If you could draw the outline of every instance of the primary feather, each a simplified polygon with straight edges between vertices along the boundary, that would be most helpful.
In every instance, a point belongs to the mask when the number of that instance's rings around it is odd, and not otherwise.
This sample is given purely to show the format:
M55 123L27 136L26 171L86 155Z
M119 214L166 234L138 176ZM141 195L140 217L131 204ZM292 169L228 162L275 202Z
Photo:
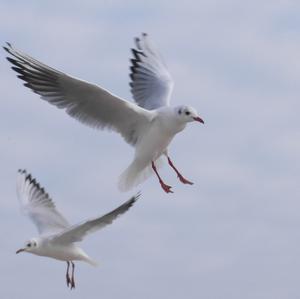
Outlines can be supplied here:
M86 235L96 231L112 223L117 218L131 208L140 196L140 193L134 196L117 208L110 212L102 216L85 221L71 226L61 213L56 208L55 204L46 192L26 170L18 170L17 189L17 194L23 211L30 217L37 227L38 231L52 242L60 244L67 244L81 241Z
M17 193L23 212L27 214L32 220L36 226L40 234L50 234L55 233L61 231L69 226L68 221L64 217L56 208L55 204L43 188L33 179L31 175L26 172L26 170L18 170Z
M114 210L108 213L103 216L88 220L84 222L70 227L66 229L59 234L55 235L52 239L52 242L63 244L66 243L70 243L82 241L86 235L101 229L106 226L110 224L117 218L124 213L130 209L140 196L139 194L134 196L126 202Z
M14 57L7 57L8 61L14 65L12 69L18 73L18 77L24 81L24 85L41 96L41 98L61 109L63 109L71 116L83 123L92 127L103 129L105 128L112 129L120 133L129 144L135 145L142 134L143 129L152 119L153 115L148 111L134 104L117 97L101 87L75 78L52 68L25 54L20 51L15 49L8 43L4 49Z
M147 34L143 33L141 38L135 38L136 49L132 49L133 59L131 59L130 76L131 80L130 85L132 94L134 99L138 105L146 109L153 110L164 106L168 106L170 102L170 98L173 88L174 83L159 53L150 42Z

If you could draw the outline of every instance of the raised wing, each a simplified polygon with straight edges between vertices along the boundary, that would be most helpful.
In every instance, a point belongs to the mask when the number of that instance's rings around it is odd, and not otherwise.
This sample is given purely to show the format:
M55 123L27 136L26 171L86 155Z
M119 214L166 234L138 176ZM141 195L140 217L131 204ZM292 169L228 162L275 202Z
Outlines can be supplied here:
M36 226L40 234L49 234L56 233L65 229L70 226L66 219L58 212L56 208L54 203L49 196L41 186L33 179L31 175L26 172L26 170L18 170L17 189L17 194L23 211L28 214Z
M139 107L134 104L121 99L100 87L67 75L46 65L15 49L8 43L4 49L14 57L7 57L8 61L13 64L12 69L18 73L18 77L24 81L24 85L41 96L41 98L61 109L64 109L68 114L81 122L90 126L102 129L105 128L112 129L120 133L128 143L134 145L138 140L142 133L144 127L152 118L152 114L148 111Z
M90 220L84 222L70 227L66 229L62 232L51 238L51 241L55 243L56 242L60 244L64 243L67 244L81 241L86 235L101 229L106 226L110 224L119 216L125 213L137 200L140 196L140 194L136 194L138 195L134 196L129 200L111 212L103 216Z
M131 61L131 71L130 76L131 80L130 85L132 94L135 101L138 105L146 109L150 110L169 105L171 95L173 87L173 81L162 59L159 54L154 48L149 41L147 34L143 33L141 38L135 38L136 49L131 49L134 57Z

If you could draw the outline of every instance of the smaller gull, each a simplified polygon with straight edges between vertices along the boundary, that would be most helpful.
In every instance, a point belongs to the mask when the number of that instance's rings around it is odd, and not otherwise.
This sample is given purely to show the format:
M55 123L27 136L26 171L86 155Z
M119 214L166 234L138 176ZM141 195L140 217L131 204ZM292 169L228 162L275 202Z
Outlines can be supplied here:
M110 224L120 215L124 213L136 202L140 195L138 194L114 210L101 217L90 219L79 224L70 225L64 217L56 208L54 203L46 192L26 170L18 170L17 190L18 198L21 204L22 209L32 220L36 226L40 235L31 239L25 243L25 247L16 251L17 254L21 252L26 252L41 256L44 256L67 262L66 280L67 284L71 289L75 288L74 272L75 268L74 261L83 261L95 266L98 264L93 260L79 247L75 243L83 240L87 235L100 229ZM72 267L72 271L71 276L69 273L70 263Z
M111 129L119 133L127 142L135 147L135 155L133 161L121 175L119 181L119 187L120 191L126 191L147 179L152 173L156 174L163 190L168 193L172 193L171 186L165 184L158 172L157 168L160 164L161 157L165 156L170 166L175 172L182 183L187 184L194 184L182 175L174 165L168 153L168 146L177 133L181 132L189 122L204 123L194 108L186 105L170 107L170 99L173 88L173 81L169 72L159 53L150 41L147 34L143 33L141 37L135 39L135 46L132 50L133 58L131 59L130 86L135 103L127 101L113 94L101 87L72 77L48 66L14 48L9 42L4 49L13 57L6 57L12 65L12 69L17 72L20 79L25 81L24 85L39 95L44 100L67 112L66 113L85 124L98 129Z

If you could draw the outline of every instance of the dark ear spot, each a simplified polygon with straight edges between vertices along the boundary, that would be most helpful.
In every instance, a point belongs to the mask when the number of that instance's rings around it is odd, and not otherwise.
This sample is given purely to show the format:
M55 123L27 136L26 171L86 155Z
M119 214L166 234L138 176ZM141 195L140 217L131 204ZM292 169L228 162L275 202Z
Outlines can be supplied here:
M183 110L179 109L178 114L181 115L182 111Z

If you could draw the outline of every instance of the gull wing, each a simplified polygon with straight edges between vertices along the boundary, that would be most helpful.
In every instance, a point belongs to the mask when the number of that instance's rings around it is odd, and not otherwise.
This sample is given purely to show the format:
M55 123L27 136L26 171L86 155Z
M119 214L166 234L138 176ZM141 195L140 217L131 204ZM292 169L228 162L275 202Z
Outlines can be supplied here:
M140 196L140 194L136 194L138 195L134 196L126 202L114 210L107 214L103 216L97 218L91 219L80 224L75 225L70 227L59 233L51 238L51 242L62 244L67 244L82 241L85 236L96 231L101 229L106 226L110 224L117 218L124 213L130 209Z
M92 127L102 129L106 128L111 129L121 134L126 141L130 144L135 145L139 138L143 133L143 128L152 120L153 114L146 110L134 104L124 100L112 94L99 86L77 79L52 68L17 50L7 43L7 47L3 48L13 57L7 57L8 61L13 64L12 69L18 73L18 77L24 81L24 85L41 96L41 98L61 109L63 109L71 116L83 123Z
M159 108L159 107L168 106L170 102L170 98L173 88L173 81L166 66L158 52L150 42L147 34L143 33L141 38L135 38L136 49L131 49L134 57L131 60L131 71L130 76L131 80L130 85L132 94L135 101L138 105L146 109L151 110Z
M36 226L40 234L50 234L58 232L63 230L70 226L68 222L60 212L56 208L54 203L47 193L31 175L26 172L26 170L18 170L17 187L17 193L23 212L29 216Z

